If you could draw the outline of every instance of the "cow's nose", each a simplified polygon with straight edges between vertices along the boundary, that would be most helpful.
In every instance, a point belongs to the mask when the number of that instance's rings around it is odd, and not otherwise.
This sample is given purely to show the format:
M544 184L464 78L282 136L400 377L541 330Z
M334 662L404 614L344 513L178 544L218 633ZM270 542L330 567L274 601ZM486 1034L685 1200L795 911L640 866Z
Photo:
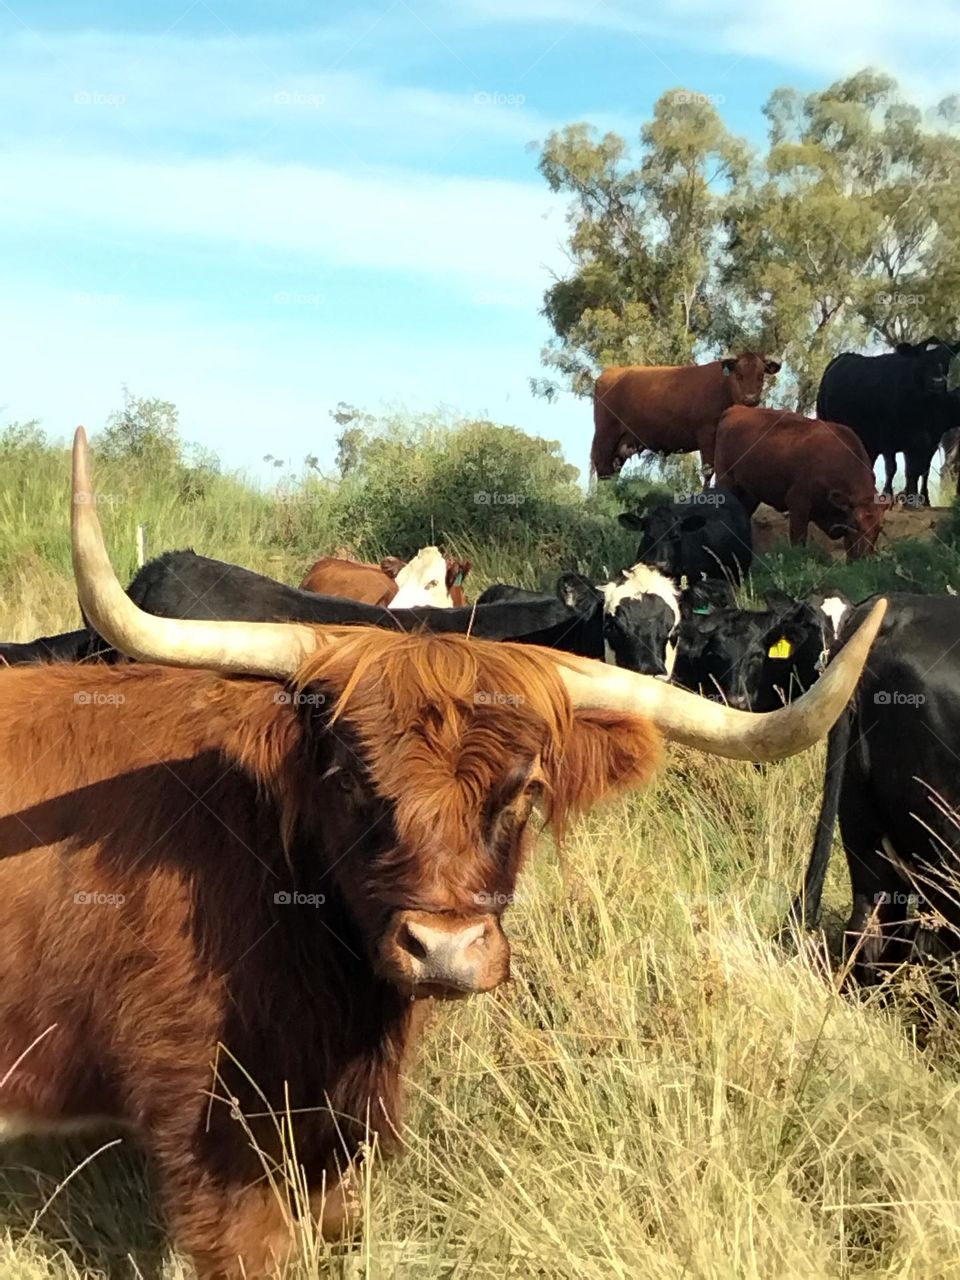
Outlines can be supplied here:
M417 911L400 911L395 914L381 948L383 974L411 993L464 994L491 990L509 977L510 949L497 917L493 915L465 918Z

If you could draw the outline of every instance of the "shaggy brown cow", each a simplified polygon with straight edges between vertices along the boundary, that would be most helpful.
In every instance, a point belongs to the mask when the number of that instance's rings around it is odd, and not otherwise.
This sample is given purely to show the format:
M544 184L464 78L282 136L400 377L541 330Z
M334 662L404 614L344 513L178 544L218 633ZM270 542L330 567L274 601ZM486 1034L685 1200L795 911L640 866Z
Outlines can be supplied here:
M716 484L732 488L751 514L761 502L789 515L791 544L805 544L811 520L830 538L842 538L849 562L873 554L885 509L877 496L873 469L859 437L848 427L784 411L736 406L722 416L716 433Z
M385 557L378 566L336 556L322 557L314 563L301 584L301 588L321 594L344 597L375 605L394 608L433 605L443 607L462 607L467 602L461 585L471 568L471 562L460 562L444 556L435 548L423 548L410 563L397 557Z
M634 366L606 368L597 380L594 392L594 435L591 453L591 469L601 479L614 475L630 457L646 449L659 455L700 450L704 475L709 476L713 468L712 444L716 425L724 411L734 404L758 405L762 396L765 376L777 374L782 363L751 351L701 365L677 366Z
M811 693L783 711L751 717L649 678L537 648L378 630L173 620L142 613L123 591L106 558L86 471L85 442L80 432L75 449L74 558L80 603L99 633L133 657L192 667L19 667L0 671L0 743L9 766L0 782L0 1114L11 1124L57 1126L99 1116L130 1123L154 1158L173 1234L205 1278L263 1277L284 1264L297 1230L297 1212L275 1184L284 1152L292 1152L321 1230L335 1236L352 1220L349 1185L367 1140L389 1145L398 1123L401 1066L414 1040L422 1006L413 997L488 991L509 977L510 952L500 919L519 872L530 811L541 800L553 825L613 790L643 782L657 760L659 734L736 758L781 758L820 738L846 705L884 612L882 603Z

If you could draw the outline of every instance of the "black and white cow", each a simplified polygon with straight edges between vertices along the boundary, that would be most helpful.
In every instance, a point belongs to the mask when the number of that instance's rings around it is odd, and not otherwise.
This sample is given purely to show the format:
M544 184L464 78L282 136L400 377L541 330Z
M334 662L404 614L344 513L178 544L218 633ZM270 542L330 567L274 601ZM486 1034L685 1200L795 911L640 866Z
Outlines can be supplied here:
M681 592L670 579L651 566L637 563L606 583L595 585L581 575L570 573L562 575L558 582L558 597L571 608L586 615L601 609L605 659L610 663L632 670L666 679L671 677L676 654L676 634L681 618Z

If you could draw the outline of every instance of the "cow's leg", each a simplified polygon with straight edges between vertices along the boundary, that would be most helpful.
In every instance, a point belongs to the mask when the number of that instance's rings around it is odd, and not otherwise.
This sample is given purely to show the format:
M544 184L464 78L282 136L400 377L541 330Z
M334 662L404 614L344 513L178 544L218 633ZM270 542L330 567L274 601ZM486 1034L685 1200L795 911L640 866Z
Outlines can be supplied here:
M786 494L787 507L789 514L789 527L790 541L792 545L806 545L807 535L810 518L810 508L809 501L804 495L791 491Z
M182 1106L178 1111L164 1109L155 1116L146 1135L146 1145L156 1163L163 1200L174 1243L192 1257L200 1280L235 1280L279 1274L297 1251L298 1241L316 1233L326 1239L338 1239L360 1222L360 1202L355 1192L356 1174L351 1164L342 1178L336 1168L327 1173L315 1157L302 1156L308 1203L287 1184L271 1153L273 1142L266 1120L262 1130L248 1130L244 1122L215 1112L208 1117L205 1107ZM306 1135L292 1134L292 1150L306 1152ZM301 1214L313 1221L297 1222Z
M845 932L845 956L853 965L854 973L863 985L870 985L876 982L884 971L891 971L908 960L911 955L916 925L908 916L911 888L885 860L882 848L852 854L848 851L853 889L853 907Z
M697 436L698 447L701 455L701 477L704 490L709 488L715 474L714 460L716 441L717 424L707 424L698 431Z
M296 1252L299 1232L317 1231L323 1239L336 1240L350 1233L358 1224L361 1206L353 1175L310 1192L308 1208L315 1227L303 1229L296 1220L297 1205L287 1204L286 1188L279 1176L275 1187L264 1177L245 1186L226 1186L205 1168L191 1161L178 1161L174 1172L166 1176L160 1167L167 1213L176 1245L193 1258L199 1280L243 1280L282 1274Z
M842 785L838 814L851 883L853 907L845 932L845 956L853 963L855 976L866 986L877 981L882 969L894 968L908 959L911 952L915 925L907 920L910 886L901 876L889 855L882 829L877 823L874 803L855 759L851 757Z
M883 453L885 472L885 478L883 494L892 500L893 496L893 484L897 469L896 453ZM876 458L872 458L872 464L875 464Z
M905 456L905 470L906 476L904 489L901 496L907 505L914 506L919 502L917 494L920 471L916 458L908 452Z

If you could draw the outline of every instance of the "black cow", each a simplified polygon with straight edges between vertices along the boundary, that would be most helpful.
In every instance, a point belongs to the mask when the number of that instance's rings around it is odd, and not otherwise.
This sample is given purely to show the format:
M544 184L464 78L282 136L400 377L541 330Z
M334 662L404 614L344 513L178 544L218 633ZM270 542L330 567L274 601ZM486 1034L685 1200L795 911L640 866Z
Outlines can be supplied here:
M823 373L817 399L817 417L849 426L861 439L872 464L882 454L885 465L884 494L892 498L897 452L904 453L906 474L905 496L929 505L928 476L932 459L945 432L960 424L960 387L956 387L959 344L951 345L933 336L920 344L900 343L894 352L871 357L845 351L834 358Z
M555 596L503 600L459 608L388 609L338 597L328 597L289 586L246 569L184 551L167 552L137 571L127 593L144 610L163 617L252 621L290 621L343 625L371 625L403 631L424 629L436 633L470 633L485 639L506 639L537 644L592 658L604 657L602 609L589 614L570 608ZM79 656L113 660L117 655L92 631L47 637L29 644L0 646L0 656L11 662L77 661Z
M46 637L39 637L29 642L12 642L0 644L0 665L14 665L53 662L64 662L115 661L119 655L92 630L84 628L70 632Z
M846 931L847 949L856 953L855 974L864 982L873 982L885 968L908 959L915 939L918 907L946 922L937 932L950 950L960 949L960 773L956 753L960 735L960 599L947 595L889 595L888 610L851 703L830 732L821 810L803 890L791 910L791 923L811 927L816 924L837 816L851 880L853 904ZM845 617L836 654L869 610L868 599Z
M825 644L826 617L809 603L772 593L766 610L745 610L728 607L692 611L681 620L673 681L736 708L755 712L775 710L812 685L819 675Z
M739 583L749 571L752 561L751 518L740 501L729 489L715 488L701 493L692 493L675 502L661 504L646 510L622 513L617 519L622 527L639 531L641 536L636 555L637 560L653 566L677 582L685 575L690 584L704 577Z

